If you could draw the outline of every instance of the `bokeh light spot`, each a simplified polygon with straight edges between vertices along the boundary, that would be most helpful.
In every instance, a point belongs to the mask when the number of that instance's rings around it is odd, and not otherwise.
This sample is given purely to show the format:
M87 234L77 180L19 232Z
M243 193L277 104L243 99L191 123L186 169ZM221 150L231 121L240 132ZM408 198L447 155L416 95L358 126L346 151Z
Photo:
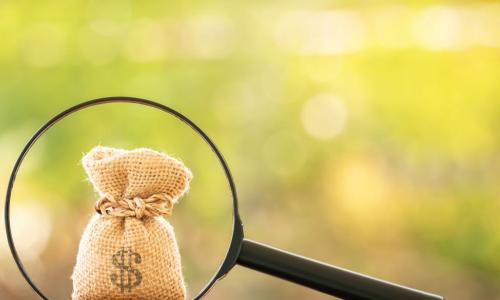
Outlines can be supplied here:
M168 51L168 33L165 26L160 21L148 20L140 20L133 25L128 35L125 50L126 57L133 61L140 62L145 62L165 59Z
M13 204L11 219L12 233L18 253L20 254L22 260L27 262L36 260L45 248L51 233L52 225L51 218L46 208L34 201L22 202L18 204Z
M335 96L328 94L320 94L313 97L304 104L302 111L302 123L307 133L313 137L319 139L330 139L336 136L344 129L347 119L347 111L343 103Z
M456 9L448 7L431 7L424 10L418 15L413 28L413 34L417 43L425 48L433 50L444 50L458 48L463 46L462 38L461 21L460 15Z
M106 21L95 21L82 29L80 35L80 49L83 57L93 64L100 65L110 63L117 55L118 50L120 47L118 38L116 36L118 29L114 23L110 21Z
M274 32L274 37L277 45L287 50L298 51L307 54L321 54L325 55L350 53L358 50L363 47L365 40L365 33L364 24L357 13L349 11L325 11L321 12L297 12L286 15L278 22Z
M34 67L49 67L57 64L61 62L65 53L65 37L61 27L54 24L45 23L31 25L24 34L24 39L23 52L26 63Z

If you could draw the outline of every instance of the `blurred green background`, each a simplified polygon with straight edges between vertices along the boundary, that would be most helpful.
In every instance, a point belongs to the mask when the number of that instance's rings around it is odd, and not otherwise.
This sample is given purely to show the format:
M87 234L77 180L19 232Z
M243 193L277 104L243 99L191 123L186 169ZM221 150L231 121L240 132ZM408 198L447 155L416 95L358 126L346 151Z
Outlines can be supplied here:
M463 1L199 1L193 2L139 1L5 1L0 1L0 191L4 193L13 162L30 135L54 114L82 100L114 95L127 95L152 99L170 106L189 116L215 140L227 159L237 184L246 234L251 238L340 266L443 295L450 299L500 299L500 134L500 4L495 2ZM178 204L171 219L176 229L190 295L194 295L210 277L224 255L230 234L231 210L227 186L213 154L187 127L149 108L124 103L93 108L62 121L34 146L21 170L13 193L12 224L18 249L29 272L51 299L68 299L71 292L71 275L80 236L92 213L95 196L78 160L96 144L125 148L152 147L180 158L194 171L191 192ZM236 266L210 293L207 299L329 299L325 295ZM0 243L0 299L37 299L16 270L4 238Z

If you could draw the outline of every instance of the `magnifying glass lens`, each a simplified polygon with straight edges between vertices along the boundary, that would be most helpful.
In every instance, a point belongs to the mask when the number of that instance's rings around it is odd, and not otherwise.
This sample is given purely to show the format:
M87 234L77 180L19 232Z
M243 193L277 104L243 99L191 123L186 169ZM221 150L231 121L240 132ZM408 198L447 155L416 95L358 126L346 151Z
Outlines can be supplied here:
M27 272L49 299L68 299L73 291L73 282L69 280L74 272L79 245L86 228L93 218L103 218L94 209L95 203L101 199L95 188L95 178L89 181L81 158L96 146L110 147L128 150L147 148L163 153L182 163L192 174L189 189L173 206L170 213L157 217L165 220L172 227L181 258L182 274L189 298L196 296L216 274L225 258L230 243L233 226L233 208L232 195L223 169L218 158L203 138L176 117L154 108L130 103L114 103L110 105L99 105L84 110L65 118L53 126L33 145L19 170L12 196L12 233L19 256ZM159 276L152 270L148 273L141 269L141 262L138 257L129 255L128 249L116 249L120 255L102 258L116 268L112 274L102 274L102 278L121 293L132 292L139 273L143 285ZM201 116L200 123L213 123ZM157 260L167 257L158 253ZM125 238L126 230L118 238ZM87 263L95 263L92 256ZM111 176L111 180L117 180L118 176ZM126 178L129 186L132 178ZM147 238L161 238L161 235ZM91 250L98 253L100 248Z

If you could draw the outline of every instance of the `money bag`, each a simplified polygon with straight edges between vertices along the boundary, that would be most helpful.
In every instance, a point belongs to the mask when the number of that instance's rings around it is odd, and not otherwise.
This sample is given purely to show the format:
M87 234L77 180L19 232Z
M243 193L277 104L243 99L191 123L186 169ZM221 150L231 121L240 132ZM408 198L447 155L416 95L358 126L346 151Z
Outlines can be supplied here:
M180 256L173 227L164 217L172 214L173 206L188 190L192 175L190 171L182 162L163 153L144 148L128 150L97 146L82 158L82 163L89 180L100 197L95 204L96 214L92 217L83 234L79 246L76 263L72 274L73 286L72 299L158 299L177 300L186 298L186 290L182 274Z

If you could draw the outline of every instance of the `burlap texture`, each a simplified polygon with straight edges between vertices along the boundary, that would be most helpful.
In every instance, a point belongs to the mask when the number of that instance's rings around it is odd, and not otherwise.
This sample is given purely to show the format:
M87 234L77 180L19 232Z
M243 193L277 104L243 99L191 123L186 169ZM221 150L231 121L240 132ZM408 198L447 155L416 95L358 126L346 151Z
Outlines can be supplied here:
M179 161L162 153L143 148L130 151L105 147L96 147L83 157L82 162L89 179L101 198L96 204L96 210L101 214L96 214L88 224L82 237L72 277L73 281L73 290L72 299L158 299L177 300L186 298L186 291L182 274L180 256L173 228L161 215L171 215L173 205L187 190L192 176L189 170Z

